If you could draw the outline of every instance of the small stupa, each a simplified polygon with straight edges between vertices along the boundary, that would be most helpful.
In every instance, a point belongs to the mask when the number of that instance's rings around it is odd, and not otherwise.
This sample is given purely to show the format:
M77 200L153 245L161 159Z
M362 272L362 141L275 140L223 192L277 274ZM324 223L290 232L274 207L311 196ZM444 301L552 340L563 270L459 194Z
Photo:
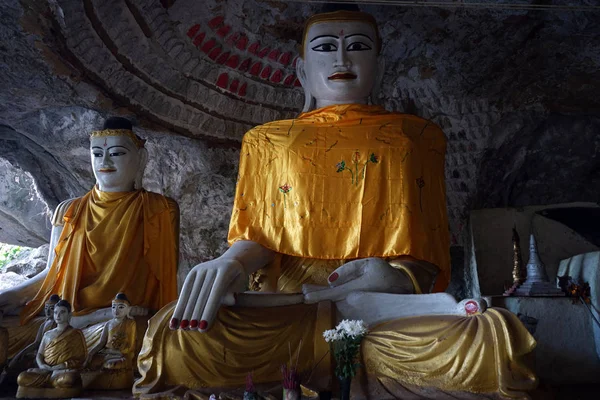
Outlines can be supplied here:
M549 282L545 267L541 261L538 254L536 241L534 235L530 234L530 245L529 249L530 253L529 261L526 267L527 278L513 293L514 296L565 296L564 292L555 285Z

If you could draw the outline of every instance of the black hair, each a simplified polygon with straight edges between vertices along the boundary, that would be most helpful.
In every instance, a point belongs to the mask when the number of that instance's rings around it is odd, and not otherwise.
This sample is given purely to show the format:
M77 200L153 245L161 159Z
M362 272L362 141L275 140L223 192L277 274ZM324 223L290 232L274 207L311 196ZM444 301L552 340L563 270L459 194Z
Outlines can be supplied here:
M55 303L60 301L61 299L59 295L57 294L52 294L48 300L50 302L55 302Z
M103 130L110 129L119 129L132 130L133 125L132 125L131 121L125 118L121 117L110 117L105 121L103 126Z
M127 301L129 304L129 299L127 297L125 293L120 292L115 296L115 300L120 300Z
M71 309L71 304L66 300L62 299L55 305L55 309L57 307L63 307L67 308L67 309L70 314L72 307Z

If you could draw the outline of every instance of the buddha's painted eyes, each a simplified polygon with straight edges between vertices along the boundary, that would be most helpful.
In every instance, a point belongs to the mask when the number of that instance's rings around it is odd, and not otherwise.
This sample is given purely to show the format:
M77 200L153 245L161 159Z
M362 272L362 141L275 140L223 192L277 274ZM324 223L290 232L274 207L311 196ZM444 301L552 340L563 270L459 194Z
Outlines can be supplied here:
M354 42L350 44L349 44L346 49L348 51L365 51L373 49L368 45L362 42Z
M110 155L112 157L125 155L127 153L119 151L117 152L111 152Z
M329 43L323 43L312 48L313 51L322 52L333 52L337 51L337 47L335 44Z
M95 153L94 151L93 156L97 158L102 157L102 153L96 152Z

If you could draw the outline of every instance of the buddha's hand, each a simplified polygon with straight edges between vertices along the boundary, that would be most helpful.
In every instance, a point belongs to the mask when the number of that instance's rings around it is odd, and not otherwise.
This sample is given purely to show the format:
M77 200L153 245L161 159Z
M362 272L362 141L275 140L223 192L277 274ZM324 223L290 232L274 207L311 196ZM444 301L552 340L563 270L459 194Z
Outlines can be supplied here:
M4 314L9 314L13 312L18 308L22 306L25 302L18 293L12 290L6 290L0 292L0 310Z
M309 285L304 285L303 290L305 297L305 303L315 303L326 300L334 301L340 301L345 300L348 295L355 291L390 293L412 293L413 286L409 278L400 271L392 267L385 261L379 258L368 258L351 261L343 265L330 274L328 278L329 287Z
M200 264L191 269L186 278L170 324L170 329L196 329L203 332L207 331L212 324L221 305L233 305L235 301L234 294L244 291L247 279L247 274L240 262L230 258L219 257L219 258Z
M144 307L138 306L131 306L129 310L129 315L130 317L143 316L147 316L149 313L149 309Z
M54 371L67 369L67 363L63 363L50 367L51 370Z

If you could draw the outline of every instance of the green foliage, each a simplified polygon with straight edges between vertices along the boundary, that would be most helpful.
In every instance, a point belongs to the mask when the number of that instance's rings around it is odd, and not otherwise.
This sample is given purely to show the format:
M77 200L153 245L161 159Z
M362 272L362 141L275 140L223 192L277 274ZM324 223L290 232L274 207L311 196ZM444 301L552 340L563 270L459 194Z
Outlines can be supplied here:
M9 244L0 243L0 269L3 269L6 265L19 256L20 253L26 249L24 247L18 246L9 245Z
M356 370L361 364L356 362L362 339L362 336L352 337L348 335L344 335L343 339L334 341L330 344L333 351L336 364L335 372L337 377L341 378L354 377Z

